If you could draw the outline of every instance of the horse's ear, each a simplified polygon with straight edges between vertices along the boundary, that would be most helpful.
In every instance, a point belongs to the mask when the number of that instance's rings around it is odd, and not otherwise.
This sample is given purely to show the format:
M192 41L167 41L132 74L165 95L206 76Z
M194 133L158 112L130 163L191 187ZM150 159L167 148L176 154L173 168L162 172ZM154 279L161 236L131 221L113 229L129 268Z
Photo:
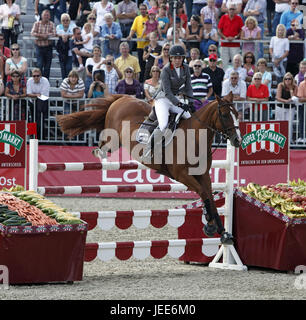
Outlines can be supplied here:
M221 99L218 95L215 94L215 97L219 104L220 104L222 100Z
M229 102L233 102L233 94L231 90L228 94L228 95L225 96L224 99L225 100Z

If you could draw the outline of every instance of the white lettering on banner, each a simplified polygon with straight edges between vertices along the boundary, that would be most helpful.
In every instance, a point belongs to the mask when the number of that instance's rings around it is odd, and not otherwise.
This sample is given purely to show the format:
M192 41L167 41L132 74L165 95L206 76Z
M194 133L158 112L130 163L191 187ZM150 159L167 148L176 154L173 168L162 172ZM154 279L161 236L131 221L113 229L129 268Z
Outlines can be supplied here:
M159 176L155 179L151 177L151 171L152 170L148 169L146 171L146 181L147 179L149 183L164 183L165 181L165 176L161 175L157 175Z
M109 182L130 183L165 183L165 176L156 174L157 176L158 177L154 178L150 175L155 172L149 169L144 170L134 169L132 170L127 170L123 172L123 176L121 177L112 177L107 175L109 171L105 170L102 170L102 182ZM211 168L209 172L210 176L211 176L212 182L218 183L219 182L220 172L220 168ZM171 183L176 183L177 181L173 179L169 178L167 179L169 179ZM132 173L137 175L135 177L131 177ZM143 176L143 172L145 172L145 176Z
M107 172L109 171L106 170L102 170L102 182L122 182L122 178L110 177L107 176Z
M124 171L123 177L123 181L125 182L132 183L143 183L144 181L144 179L142 177L142 171L137 169L133 170L128 170ZM136 173L136 177L134 178L129 178L129 175L134 174Z
M15 177L11 178L6 178L5 176L1 176L0 179L0 186L15 186L16 184L16 179Z

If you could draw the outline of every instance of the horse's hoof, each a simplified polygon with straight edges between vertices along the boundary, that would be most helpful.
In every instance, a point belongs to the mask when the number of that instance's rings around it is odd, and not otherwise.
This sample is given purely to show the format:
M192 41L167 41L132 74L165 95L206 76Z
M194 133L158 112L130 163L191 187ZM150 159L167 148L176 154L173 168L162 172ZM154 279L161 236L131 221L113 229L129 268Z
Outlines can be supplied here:
M221 236L220 240L222 244L229 245L233 245L234 241L234 239L233 235L227 232L224 232Z
M207 222L206 226L205 224L203 230L206 236L209 237L213 237L214 235L217 231L217 226L214 224L208 224Z

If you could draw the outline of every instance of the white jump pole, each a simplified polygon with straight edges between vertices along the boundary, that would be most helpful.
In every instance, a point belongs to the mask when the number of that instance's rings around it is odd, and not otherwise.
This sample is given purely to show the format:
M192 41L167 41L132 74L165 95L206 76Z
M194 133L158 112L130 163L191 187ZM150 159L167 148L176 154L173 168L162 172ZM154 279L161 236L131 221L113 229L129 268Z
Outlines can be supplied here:
M228 165L226 169L226 184L227 186L225 190L225 206L224 223L224 227L226 231L232 234L233 208L234 179L235 148L227 141L226 161ZM233 245L222 245L212 261L209 265L209 267L234 270L245 271L248 269L241 261L237 252ZM218 262L222 256L223 256L223 262Z
M29 190L37 191L38 183L38 139L30 139L30 146L29 153L30 157L29 162Z

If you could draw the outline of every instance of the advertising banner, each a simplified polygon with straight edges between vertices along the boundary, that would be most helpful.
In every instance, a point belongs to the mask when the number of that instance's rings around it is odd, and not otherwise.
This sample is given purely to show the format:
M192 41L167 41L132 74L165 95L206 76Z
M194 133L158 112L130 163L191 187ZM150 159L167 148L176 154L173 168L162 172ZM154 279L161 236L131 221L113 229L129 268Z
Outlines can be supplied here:
M111 185L144 184L149 184L153 183L164 184L173 183L169 178L162 176L152 170L149 169L140 171L135 170L87 171L68 172L66 171L47 171L38 175L38 186L93 185ZM93 147L79 146L55 146L39 145L39 162L96 162L100 161L91 154ZM279 170L279 166L272 165L268 167L269 174L262 174L262 166L246 166L239 169L239 182L241 186L250 182L254 182L260 184L286 182L288 173L283 170ZM193 192L171 192L131 193L130 192L117 194L94 194L91 196L122 198L176 198L197 199L200 197ZM292 150L290 154L290 179L306 179L306 150ZM212 182L225 182L225 170L218 168L212 168L210 174ZM213 160L221 160L226 158L226 148L218 148L213 155ZM126 161L130 159L126 153L122 152L121 161ZM235 179L237 179L237 166L235 167ZM115 161L111 157L108 161ZM87 194L78 196L89 196Z
M1 121L0 124L0 190L4 187L9 188L17 184L21 185L25 185L26 156L26 121Z
M288 121L272 121L266 122L260 121L262 122L240 122L240 129L242 137L242 142L241 147L239 150L239 166L248 166L277 165L288 165L288 154L289 150L288 131Z

